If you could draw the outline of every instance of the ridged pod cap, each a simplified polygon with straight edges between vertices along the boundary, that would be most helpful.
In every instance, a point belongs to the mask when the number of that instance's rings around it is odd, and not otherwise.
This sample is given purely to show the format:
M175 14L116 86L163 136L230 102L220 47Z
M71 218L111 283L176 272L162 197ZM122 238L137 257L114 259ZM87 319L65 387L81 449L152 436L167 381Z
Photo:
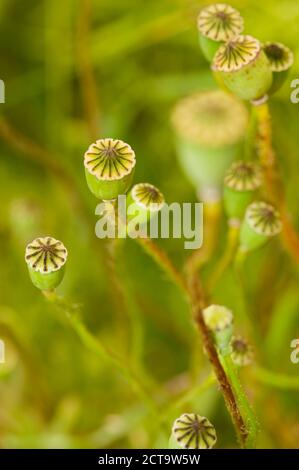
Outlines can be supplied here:
M260 187L262 183L262 172L261 168L258 164L254 162L244 161L238 161L233 163L226 173L224 180L224 184L229 188L235 191L254 191Z
M244 36L240 35L232 38L220 47L215 55L212 66L213 70L219 73L225 85L234 93L241 98L247 100L256 100L262 98L269 90L272 84L272 72L268 61L259 41L251 36L247 35Z
M242 17L238 11L229 5L222 3L219 3L210 5L202 9L199 14L197 23L199 32L204 36L215 41L226 41L232 37L240 34L243 30L244 26L244 22Z
M127 205L127 211L129 208L129 217L137 213L138 217L139 223L143 223L147 222L150 218L160 211L165 203L165 199L163 194L158 188L151 184L147 183L139 183L133 186L129 194Z
M25 260L27 264L31 280L36 287L43 290L47 290L56 288L62 280L64 275L64 269L68 254L67 250L61 241L57 240L54 238L48 236L46 237L39 237L37 238L27 245L25 252Z
M206 325L213 335L214 339L216 345L220 351L226 353L232 336L233 320L233 315L231 311L227 307L219 305L210 305L203 310L203 317Z
M212 91L197 93L182 99L175 108L172 117L172 123L178 135L197 144L213 148L217 148L236 143L244 136L248 121L248 113L246 107L238 100L232 96L220 90L212 90Z
M243 19L238 11L229 5L221 3L207 6L200 11L197 21L198 25L200 45L203 53L209 62L212 60L222 41L226 41L230 38L241 33L243 29L244 25Z
M271 68L273 76L273 82L269 94L273 94L282 86L286 79L288 75L288 73L294 62L294 56L292 52L288 47L281 43L277 42L266 42L263 46L263 50L267 58Z
M240 239L241 248L245 251L249 251L255 249L264 244L267 240L281 232L282 228L282 224L279 212L271 204L264 202L254 202L248 206L243 223L241 228Z
M224 203L226 212L229 217L233 219L242 219L247 207L251 201L254 193L262 184L262 171L260 166L256 162L242 161L238 161L233 163L226 173L224 180Z
M176 106L172 115L172 122L176 135L176 142L178 158L183 170L190 181L194 185L196 190L200 189L201 193L218 190L222 185L225 172L239 152L241 143L246 132L248 121L248 113L244 104L238 99L232 95L220 90L212 90L206 92L196 93L181 100Z
M109 200L117 198L118 195L126 193L132 182L136 162L135 153L129 145L118 139L106 138L98 140L89 147L84 156L84 163L87 182L89 188L96 197L103 200Z
M267 57L270 64L271 70L274 72L282 72L287 70L291 68L294 62L294 56L292 51L288 47L281 43L277 42L266 42L263 46L263 50Z
M197 414L191 413L185 413L175 420L172 430L171 448L196 449L211 449L215 444L217 440L216 430L208 419Z
M233 336L231 342L231 358L235 365L242 367L248 365L252 363L254 354L253 355L253 350L250 344L245 339L240 336Z

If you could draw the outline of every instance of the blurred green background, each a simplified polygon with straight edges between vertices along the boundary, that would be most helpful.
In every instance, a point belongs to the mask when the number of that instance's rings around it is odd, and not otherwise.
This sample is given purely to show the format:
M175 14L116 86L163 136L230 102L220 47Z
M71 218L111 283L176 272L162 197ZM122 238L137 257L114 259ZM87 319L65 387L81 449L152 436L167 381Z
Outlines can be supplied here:
M166 431L160 430L146 406L135 395L130 385L116 370L83 347L61 314L46 302L30 282L24 260L24 248L36 236L50 235L63 241L69 251L67 272L59 293L82 305L82 317L89 329L105 343L128 359L139 351L138 367L146 369L154 380L153 395L164 408L171 406L168 416L169 432L173 421L182 412L197 412L209 418L216 427L219 447L237 447L234 432L217 386L190 397L183 406L174 405L182 393L202 382L210 370L190 318L188 307L181 295L133 241L128 240L118 255L117 270L126 292L125 299L119 295L117 283L109 270L109 251L106 241L97 240L94 234L96 201L85 186L82 156L94 137L116 137L130 143L137 155L135 182L147 181L158 186L169 201L196 201L194 191L177 165L169 116L175 101L191 92L215 87L209 68L198 47L196 17L204 2L192 0L26 0L2 0L0 4L0 31L1 77L6 87L6 103L0 105L0 337L6 343L6 364L0 364L0 447L111 447L136 448L166 446ZM290 341L299 337L299 318L298 271L277 240L253 255L246 265L250 302L263 343L256 356L262 365L273 371L298 377L299 366L290 362ZM296 0L230 1L244 15L246 32L261 39L285 42L295 53L295 65L285 85L272 101L274 138L282 174L286 184L288 204L295 223L299 229L298 180L299 105L290 103L290 80L299 77L299 53L298 38L299 4ZM259 417L260 424L259 447L299 447L299 390L281 390L257 380L252 366L244 370L242 378ZM237 287L229 271L218 287L213 300L226 305L236 312L238 329L238 312L242 307ZM179 267L187 255L182 240L159 241ZM223 220L215 261L223 248L226 232ZM205 279L214 263L202 273Z

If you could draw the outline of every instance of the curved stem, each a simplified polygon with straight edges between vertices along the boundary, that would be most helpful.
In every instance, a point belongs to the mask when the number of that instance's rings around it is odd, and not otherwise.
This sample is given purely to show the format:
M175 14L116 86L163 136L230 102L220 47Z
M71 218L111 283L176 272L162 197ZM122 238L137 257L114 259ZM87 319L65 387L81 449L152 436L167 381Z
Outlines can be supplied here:
M295 262L295 263L299 265L299 236L293 224L287 208L284 188L277 167L276 157L272 142L272 128L271 117L268 103L264 103L264 104L254 107L257 119L258 125L256 138L257 142L257 148L260 161L264 169L265 177L267 188L267 194L277 206L279 208L283 224L282 235L282 240L286 249Z
M213 291L218 281L219 281L226 270L230 265L233 260L235 252L237 247L240 227L232 224L228 226L228 231L225 250L222 256L218 262L215 269L210 278L207 289L209 293Z
M79 16L77 34L77 48L78 68L80 85L83 102L88 129L91 139L96 140L99 135L99 127L100 115L98 107L98 96L97 87L94 75L90 54L89 41L91 20L92 16L92 4L91 0L80 0L79 5Z
M142 245L150 255L158 264L182 290L187 295L195 324L201 336L206 353L211 364L221 390L228 410L231 416L238 438L242 447L247 447L247 439L251 432L247 428L247 424L244 420L237 400L235 396L234 391L218 356L218 354L203 317L203 309L205 305L204 294L197 275L196 271L193 264L189 265L189 269L187 273L187 281L180 275L170 259L151 239L139 239L136 241L143 241Z
M209 261L215 249L217 243L218 237L218 227L220 219L221 213L221 204L219 200L215 202L208 202L204 203L203 235L203 243L202 247L194 251L189 257L186 262L185 269L187 271L194 271L201 268L205 264Z
M85 347L97 355L103 360L107 361L120 371L123 376L127 379L135 393L139 396L141 400L145 402L149 408L160 422L160 413L155 402L152 398L150 393L144 387L130 367L124 360L112 351L97 338L91 334L79 318L79 307L76 305L68 303L65 299L57 295L55 291L43 291L44 296L57 307L64 312L71 326L78 336Z
M161 269L163 270L174 283L183 293L184 295L188 295L188 289L185 280L181 274L163 250L157 245L149 238L136 238L136 240Z
M292 390L297 391L299 390L299 377L294 375L295 376L291 376L286 374L279 373L266 369L262 367L257 366L253 368L252 373L254 377L257 381L275 389L288 391Z
M239 406L248 432L245 443L247 448L254 448L256 443L256 439L258 430L258 426L257 419L249 402L241 384L239 379L237 370L229 354L227 355L221 355L221 361L232 386Z

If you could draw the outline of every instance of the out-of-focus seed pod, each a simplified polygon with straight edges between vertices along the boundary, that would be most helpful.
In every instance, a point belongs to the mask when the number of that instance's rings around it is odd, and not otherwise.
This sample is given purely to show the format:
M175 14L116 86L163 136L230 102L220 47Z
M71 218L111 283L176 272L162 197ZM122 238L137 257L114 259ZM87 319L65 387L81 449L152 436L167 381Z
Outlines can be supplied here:
M210 190L219 189L222 185L225 172L236 157L240 149L240 145L245 134L248 121L248 113L244 104L235 97L220 90L198 93L185 98L177 104L172 116L172 121L176 136L177 153L181 167L192 184L203 193Z
M219 3L210 5L202 9L199 14L197 24L198 24L199 38L201 48L204 55L208 61L212 60L219 47L222 43L239 34L243 31L244 24L243 19L238 11L229 5L222 3Z
M251 364L253 360L253 350L250 344L245 339L240 336L233 336L231 342L231 358L234 364L241 367Z
M27 245L25 253L25 260L27 264L31 281L38 289L45 290L51 290L56 288L61 282L64 276L65 266L68 254L67 250L61 241L60 241L48 236L49 237L41 237L37 238Z
M272 84L272 71L268 60L262 49L260 42L256 39L248 35L244 36L240 35L231 39L220 47L215 55L212 66L213 70L219 74L225 85L230 90L241 99L253 101L258 100L268 94Z
M255 191L262 185L262 172L260 166L254 162L244 161L238 161L233 163L227 172L224 179L224 203L227 216L232 219L242 219L247 207L251 201Z
M288 75L289 71L292 66L294 62L294 57L292 51L282 43L274 42L268 42L263 45L263 50L269 62L271 70L272 70L273 78L272 86L268 92L268 94L272 94L279 90L285 81Z
M89 189L98 199L105 200L111 200L117 198L118 195L126 194L132 183L136 161L135 154L131 147L123 141L116 139L106 138L97 141L90 145L84 156L84 162L86 178Z
M203 315L205 323L208 328L211 332L213 336L215 344L221 353L225 355L229 351L229 347L232 335L233 327L233 315L231 311L227 307L219 305L211 305L203 310Z
M160 190L153 185L148 183L140 183L133 186L128 196L127 201L127 211L129 208L129 214L128 219L138 213L138 219L141 224L147 222L161 210L165 202L164 196Z
M281 232L282 228L282 224L279 212L271 205L265 202L254 202L248 206L241 228L240 235L240 250L244 252L251 251L263 245L273 237Z
M217 437L215 428L207 418L193 413L185 413L175 420L173 425L171 437L169 443L169 449L211 449L215 444L217 440Z

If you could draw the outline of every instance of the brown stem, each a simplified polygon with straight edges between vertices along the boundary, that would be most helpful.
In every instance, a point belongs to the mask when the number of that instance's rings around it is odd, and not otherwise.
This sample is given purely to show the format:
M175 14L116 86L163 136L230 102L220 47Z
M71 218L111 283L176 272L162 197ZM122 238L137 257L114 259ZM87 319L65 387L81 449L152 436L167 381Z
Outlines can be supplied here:
M99 133L100 113L98 107L98 95L96 82L91 60L89 42L92 11L92 7L91 0L80 0L79 16L77 34L77 52L78 70L80 85L86 120L90 136L93 141L99 138Z
M161 268L165 270L172 279L183 291L187 296L193 316L196 325L202 338L207 355L212 366L223 394L226 405L231 417L241 444L244 448L246 445L246 440L248 436L248 431L245 423L243 419L231 385L228 379L220 361L212 339L206 326L204 321L202 312L205 304L204 293L200 284L196 270L192 269L194 265L188 270L187 277L187 282L173 264L165 252L158 247L153 241L147 238L138 238L139 243L157 263Z
M168 275L171 280L180 288L185 295L188 295L188 290L187 285L185 280L181 274L163 250L157 245L149 238L136 238L137 241L142 247L153 259Z
M221 214L221 205L219 201L215 202L208 202L204 203L204 216L203 223L204 227L203 246L193 252L187 259L185 267L186 271L199 269L202 266L207 263L213 254L217 243L218 237L218 227Z
M82 204L80 197L78 197L78 192L75 181L60 162L59 157L53 154L17 130L2 116L0 119L0 137L13 148L18 151L32 161L42 166L52 174L61 184L68 195L71 202L75 209L84 214L85 208Z
M294 226L287 208L285 192L281 178L277 166L276 156L272 143L272 127L270 111L267 103L255 107L258 125L257 134L257 149L260 161L264 169L265 179L267 190L267 195L277 206L279 208L283 225L282 234L282 240L286 249L295 262L299 265L299 236Z
M223 395L227 408L230 414L239 439L242 446L245 447L248 434L247 428L240 411L231 385L227 377L219 358L213 342L210 336L209 331L203 319L203 309L205 305L203 292L197 274L194 272L190 272L188 276L188 283L190 295L190 304L194 320L202 339L205 351L212 366Z

